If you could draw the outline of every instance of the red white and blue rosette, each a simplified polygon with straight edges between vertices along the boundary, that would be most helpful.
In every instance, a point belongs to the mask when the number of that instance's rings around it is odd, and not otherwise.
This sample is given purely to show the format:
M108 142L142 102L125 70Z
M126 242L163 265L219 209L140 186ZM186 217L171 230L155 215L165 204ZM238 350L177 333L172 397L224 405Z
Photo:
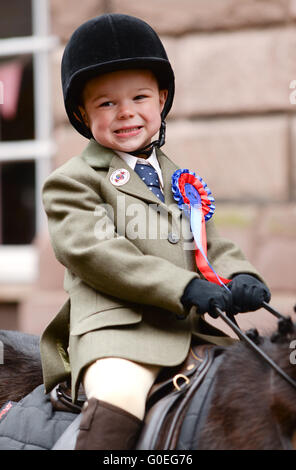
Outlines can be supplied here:
M187 169L177 169L172 176L172 191L175 199L179 207L190 219L191 230L193 235L196 247L195 256L197 267L206 280L226 287L229 280L221 277L217 274L207 258L207 243L205 222L209 220L213 215L215 210L215 201L210 190L207 185L201 177L192 172Z

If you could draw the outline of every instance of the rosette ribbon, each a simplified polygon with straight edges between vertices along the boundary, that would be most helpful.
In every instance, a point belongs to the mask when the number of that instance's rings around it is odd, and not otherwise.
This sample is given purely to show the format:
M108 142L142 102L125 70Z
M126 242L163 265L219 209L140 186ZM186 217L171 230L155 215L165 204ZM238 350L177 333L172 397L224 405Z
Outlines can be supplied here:
M203 276L209 281L223 286L228 289L226 285L231 281L218 275L209 261L207 257L207 243L205 222L213 216L215 209L215 201L208 186L201 177L192 172L187 169L177 169L172 176L172 190L174 197L179 207L190 219L190 224L196 247L195 254L196 265Z

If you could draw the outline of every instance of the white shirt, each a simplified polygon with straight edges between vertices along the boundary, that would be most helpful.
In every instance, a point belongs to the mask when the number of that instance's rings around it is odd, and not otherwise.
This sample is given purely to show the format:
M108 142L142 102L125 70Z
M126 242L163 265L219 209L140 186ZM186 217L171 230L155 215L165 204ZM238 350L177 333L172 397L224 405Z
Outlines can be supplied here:
M161 169L156 155L156 154L154 147L152 153L149 158L145 159L136 157L127 153L116 151L116 152L120 158L121 158L126 162L128 166L134 170L136 163L140 163L144 165L150 165L154 168L157 173L162 191L163 191L163 181Z

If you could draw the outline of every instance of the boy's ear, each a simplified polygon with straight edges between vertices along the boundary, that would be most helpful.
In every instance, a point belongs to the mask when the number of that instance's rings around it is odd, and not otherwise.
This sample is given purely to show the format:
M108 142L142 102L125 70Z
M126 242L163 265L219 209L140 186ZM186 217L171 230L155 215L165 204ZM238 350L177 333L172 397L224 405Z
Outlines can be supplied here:
M83 120L84 124L88 127L89 127L89 122L87 116L87 114L83 106L79 105L78 108L79 108L80 114Z
M160 109L161 113L162 112L166 101L168 96L168 90L166 89L162 90L160 90L159 93Z

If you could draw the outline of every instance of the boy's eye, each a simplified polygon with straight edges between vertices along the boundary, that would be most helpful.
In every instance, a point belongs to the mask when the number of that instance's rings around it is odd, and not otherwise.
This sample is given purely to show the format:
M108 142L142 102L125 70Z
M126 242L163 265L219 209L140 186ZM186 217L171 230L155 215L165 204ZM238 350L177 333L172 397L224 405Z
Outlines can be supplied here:
M98 106L103 107L109 107L113 105L113 102L109 101L107 101L102 103Z
M134 100L137 100L135 101L144 99L148 96L144 95L138 95L136 96L135 96Z

